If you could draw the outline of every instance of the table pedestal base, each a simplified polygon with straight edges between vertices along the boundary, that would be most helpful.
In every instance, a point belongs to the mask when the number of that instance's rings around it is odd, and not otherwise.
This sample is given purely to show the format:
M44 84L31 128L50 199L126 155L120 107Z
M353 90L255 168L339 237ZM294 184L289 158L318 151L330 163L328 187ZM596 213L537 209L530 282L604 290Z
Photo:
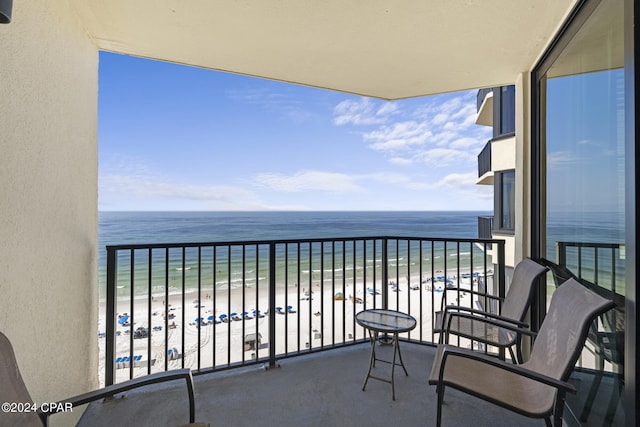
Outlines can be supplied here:
M385 382L390 383L392 387L392 399L395 400L395 393L394 376L395 366L401 366L408 377L408 373L403 363L398 340L398 333L393 333L391 339L391 343L393 346L393 356L392 361L377 358L376 355L375 349L379 336L379 332L370 330L368 330L369 332L371 347L371 351L369 368L362 390L365 390L367 383L370 378ZM387 363L392 365L391 370L391 380L372 375L371 372L372 368L375 368L375 362L378 361ZM390 336L385 334L385 338L389 340ZM396 362L396 354L398 357L399 363ZM381 342L382 344L382 337Z

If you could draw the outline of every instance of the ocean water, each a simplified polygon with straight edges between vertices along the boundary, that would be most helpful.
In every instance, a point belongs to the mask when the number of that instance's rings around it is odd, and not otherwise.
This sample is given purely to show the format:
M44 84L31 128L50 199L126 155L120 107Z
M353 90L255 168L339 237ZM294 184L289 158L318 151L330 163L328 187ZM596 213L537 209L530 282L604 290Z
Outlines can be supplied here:
M566 252L566 266L575 274L586 280L617 292L621 294L625 294L625 266L626 250L624 245L625 239L624 216L623 212L606 212L581 211L577 212L548 212L546 258L557 262L558 250L557 242L573 242L594 244L593 247L587 247L579 248L575 246L569 247ZM606 244L615 245L615 248L607 248Z
M489 216L492 212L452 211L408 212L388 212L99 212L99 278L100 294L104 295L106 280L106 245L189 243L386 236L462 239L477 239L477 216ZM181 287L184 276L187 280L187 287L194 287L197 275L205 283L213 283L219 288L252 285L267 278L267 255L248 247L243 261L240 247L233 247L229 253L222 250L215 255L216 261L198 263L196 253L190 249L183 255L180 250L172 250L167 264L164 250L153 254L152 280L159 290L165 288L168 269L170 273L169 286L175 289ZM547 236L547 259L556 260L555 241L567 241L613 243L623 242L623 217L609 213L550 213L548 217ZM379 270L370 270L369 264L380 266L380 248L373 260L374 247L338 246L335 255L326 252L326 248L317 245L309 247L303 246L298 260L295 246L289 255L292 271L299 270L311 280L317 280L320 274L352 277L365 271L370 277ZM430 256L431 248L427 246L422 260L416 259L419 249L402 246L390 249L390 257L398 261L389 265L389 277L403 277L409 269L414 273L418 265L434 270L455 268L454 259L465 269L478 269L483 260L479 250L469 244L459 247L434 244L435 253ZM604 285L612 282L614 269L616 278L615 288L621 287L624 275L624 250L616 252L616 258L612 263L610 254L603 250L596 254L593 250L584 250L579 263L574 250L569 257L570 268L575 272L580 269L588 280L596 281L592 267L596 261L601 272L597 281ZM148 253L136 254L134 273L138 293L148 288ZM125 258L119 261L118 286L129 288L132 261ZM367 250L366 266L349 263L354 251L360 253ZM282 263L284 256L280 253L278 268L278 280L284 280L286 267ZM308 262L310 254L316 260L321 251L327 254L320 266L317 261ZM203 259L210 260L215 257L210 248L201 253ZM286 279L292 282L300 277ZM343 254L347 262L343 267Z
M106 281L106 245L221 242L259 240L340 238L347 237L393 236L477 239L477 216L491 215L491 212L451 211L426 212L99 212L99 282L102 295ZM225 252L217 255L216 266L205 263L200 265L203 281L215 280L217 286L222 287L242 283L251 284L265 279L262 273L266 268L267 257L263 254L254 254L249 247L246 257L248 266L238 265L240 257L235 256L228 266ZM323 267L325 274L337 270L339 274L353 275L354 266L343 266L339 247L337 259L327 258ZM182 253L175 251L171 253L170 281L180 283L182 276ZM146 267L148 255L143 255L136 258L134 269L137 283L145 281L148 274ZM399 269L411 263L406 257L406 248L400 247L398 251L398 265L391 265L390 277L398 273ZM120 261L118 282L128 287L129 261L125 259L124 264ZM164 262L155 263L153 275L161 283L166 275ZM186 254L185 268L192 276L197 266L193 254ZM320 275L320 265L307 265L301 267L304 274ZM305 259L309 250L315 253L321 250L318 246L308 250L304 248L300 258ZM464 258L471 249L469 245L460 249ZM345 248L346 255L349 260L353 252ZM254 267L250 266L256 257L260 259ZM205 253L202 258L209 259L213 254ZM436 258L444 258L448 255L443 253ZM158 255L161 261L164 256L163 252ZM367 263L373 263L374 259L368 259Z
M451 211L423 212L99 212L99 245L103 256L105 245L131 244L204 242L283 239L358 237L388 235L464 238L477 238L477 216L491 215L491 212Z

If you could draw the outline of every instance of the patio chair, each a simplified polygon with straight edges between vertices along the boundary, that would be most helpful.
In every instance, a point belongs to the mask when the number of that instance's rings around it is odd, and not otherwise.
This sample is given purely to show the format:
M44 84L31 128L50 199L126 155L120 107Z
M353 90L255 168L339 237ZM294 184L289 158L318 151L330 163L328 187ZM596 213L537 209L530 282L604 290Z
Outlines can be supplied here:
M0 414L0 426L14 426L27 427L36 426L40 427L48 425L49 416L64 408L71 408L85 404L139 387L162 382L181 379L186 381L189 403L189 422L194 423L195 415L195 408L193 380L189 369L183 369L160 373L138 378L66 399L40 408L36 411L20 411L12 412L3 410ZM14 351L8 338L0 331L0 377L2 381L2 387L0 387L0 401L10 403L34 405L22 378L16 360ZM197 426L202 424L192 424Z
M561 427L566 392L575 392L574 386L567 382L585 343L592 322L600 315L614 307L614 303L589 290L573 279L569 279L554 292L547 314L537 334L505 323L503 327L536 337L529 359L518 366L481 353L440 344L429 378L429 384L437 386L437 426L441 426L442 410L445 387L449 386L523 415L535 418L544 418L547 426L553 426Z
M536 280L547 271L547 268L530 259L525 258L515 267L510 287L502 304L502 308L499 314L491 313L488 309L481 310L453 305L448 305L441 311L435 313L434 332L440 334L439 343L448 343L449 335L455 335L502 349L508 349L513 361L522 362L521 335L499 326L499 322L504 322L521 327L528 327L524 320L531 301ZM517 356L512 350L515 345Z
M618 385L617 389L612 390L605 418L606 422L611 423L615 415L616 409L624 388L624 346L625 324L625 297L615 292L576 276L567 268L546 259L540 259L539 262L549 268L553 275L556 288L569 279L574 279L584 286L605 298L615 303L615 308L599 316L598 321L593 321L586 340L590 344L589 348L595 356L596 367L593 379L582 411L580 415L580 421L585 422L587 421L605 371L605 362L610 363L615 369L613 373Z

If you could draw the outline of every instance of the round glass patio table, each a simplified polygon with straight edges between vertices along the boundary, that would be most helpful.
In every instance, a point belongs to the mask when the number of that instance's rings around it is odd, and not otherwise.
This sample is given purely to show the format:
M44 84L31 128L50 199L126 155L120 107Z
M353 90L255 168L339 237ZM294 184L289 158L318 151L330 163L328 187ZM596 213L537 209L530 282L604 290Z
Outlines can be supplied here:
M390 383L392 387L392 399L395 400L395 395L394 374L395 366L401 366L408 377L408 373L403 363L399 345L398 334L410 331L414 329L417 323L416 319L408 314L393 310L383 309L370 309L359 312L355 316L356 322L368 330L371 347L371 351L369 369L362 389L364 392L369 378ZM392 335L393 357L391 361L377 358L375 348L380 333ZM391 373L391 379L382 378L371 374L372 368L374 368L376 361L392 364ZM399 363L395 362L398 355Z

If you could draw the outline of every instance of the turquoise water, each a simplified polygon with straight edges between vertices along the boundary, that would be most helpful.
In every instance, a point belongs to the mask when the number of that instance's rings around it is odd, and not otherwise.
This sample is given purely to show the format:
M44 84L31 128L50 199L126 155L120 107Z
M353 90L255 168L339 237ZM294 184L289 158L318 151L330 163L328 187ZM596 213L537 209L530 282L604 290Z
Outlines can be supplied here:
M187 243L285 239L308 239L383 236L393 236L477 239L477 217L491 214L487 212L101 212L99 218L99 283L102 296L105 287L106 275L106 245ZM168 254L164 249L155 250L150 254L153 267L151 272L152 292L162 291L167 283L171 289L180 289L184 279L187 288L196 286L198 280L206 286L215 284L216 289L254 284L266 280L268 256L265 247L248 246L244 252L244 261L241 247L235 246L230 249L220 248L216 250L214 263L213 247L204 248L199 254L197 248L187 248L183 254L182 249L171 249ZM381 245L361 242L348 243L300 245L299 259L297 245L289 245L286 263L284 246L280 247L276 269L278 282L303 283L325 279L348 280L365 275L369 278L380 274ZM422 266L429 272L444 268L446 259L448 268L456 268L454 254L460 253L460 267L470 269L471 255L476 268L483 267L481 250L470 244L448 244L445 252L443 244L425 242L422 246ZM118 261L118 286L128 289L133 265L136 293L147 292L149 272L149 251L136 249L132 264L128 251ZM417 243L400 242L397 248L393 242L388 255L398 260L389 267L389 280L417 274L420 263L420 248Z
M623 244L625 239L624 232L624 214L619 212L600 212L581 211L577 212L549 212L548 215L546 258L557 261L557 242L575 242L601 244ZM624 245L618 249L612 250L604 247L594 248L584 248L579 251L575 246L568 249L566 262L567 266L574 274L608 289L612 289L621 294L625 294L625 263L626 253Z
M473 239L477 237L477 216L491 216L491 212L439 212L101 212L99 216L99 275L100 295L104 295L106 279L106 245L186 243L284 239L307 239L384 236ZM225 248L216 249L215 260L212 247L202 249L187 248L183 254L181 249L171 249L168 254L163 250L152 251L152 293L164 291L166 284L173 292L181 289L184 281L186 288L194 288L198 282L213 289L235 288L244 284L251 286L268 279L268 254L265 248L247 247L243 256L241 247L233 246L230 252ZM278 283L311 283L321 279L337 281L380 277L381 243L348 243L343 248L341 243L320 245L301 245L298 259L298 246L290 245L285 263L284 247L280 247L276 273ZM397 261L389 264L389 279L399 281L419 273L420 265L425 276L446 269L479 270L484 268L481 250L470 244L448 244L445 251L442 243L424 242L420 259L420 247L414 242L410 247L403 241L396 250L394 241L389 250L389 257ZM624 241L618 216L607 213L581 213L580 217L567 213L549 215L547 247L547 258L555 260L555 241L585 241L614 243ZM147 292L149 281L149 251L135 251L135 260L132 264L128 253L119 259L118 287L130 290L131 265L134 264L135 294ZM604 284L610 281L606 273L611 271L611 261L604 251L599 253L598 268L604 272L597 280ZM591 279L589 268L597 257L593 251L585 250L583 254L583 273L587 279ZM622 283L624 275L624 252L616 258L616 284ZM577 265L572 265L572 270L577 271ZM568 262L576 264L575 257Z

